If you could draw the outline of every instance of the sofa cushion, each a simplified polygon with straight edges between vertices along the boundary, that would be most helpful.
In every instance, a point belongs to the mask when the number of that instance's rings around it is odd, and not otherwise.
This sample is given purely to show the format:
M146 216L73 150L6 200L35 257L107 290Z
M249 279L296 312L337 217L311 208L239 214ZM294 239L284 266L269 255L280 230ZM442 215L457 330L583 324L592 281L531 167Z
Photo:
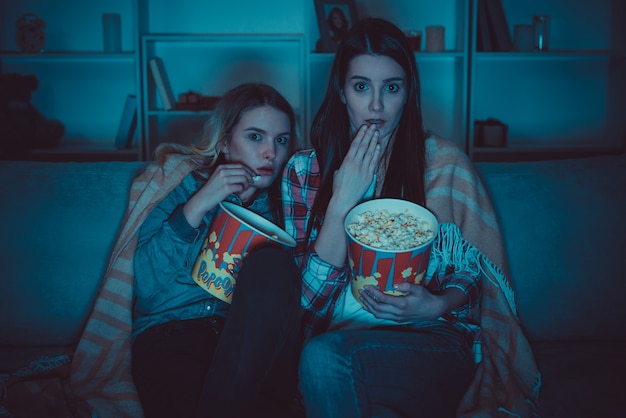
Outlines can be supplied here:
M523 325L532 340L626 339L626 305L623 301L626 286L626 155L578 159L507 163L479 163L478 168L490 192L503 233L509 264L511 281L515 289L518 309Z
M94 299L126 208L131 180L144 163L130 162L72 163L24 162L1 162L0 167L0 229L2 233L0 240L0 319L0 347L53 347L55 354L76 343Z

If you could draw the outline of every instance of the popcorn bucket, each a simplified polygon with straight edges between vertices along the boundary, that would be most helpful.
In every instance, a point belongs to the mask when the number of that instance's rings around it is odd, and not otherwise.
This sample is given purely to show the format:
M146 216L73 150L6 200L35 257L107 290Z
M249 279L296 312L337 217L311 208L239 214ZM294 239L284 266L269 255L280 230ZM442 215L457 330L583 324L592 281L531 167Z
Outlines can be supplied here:
M405 282L420 283L426 271L433 243L436 237L439 225L435 215L424 207L405 200L384 198L366 201L354 207L347 215L344 222L344 228L348 237L348 260L351 271L351 289L355 298L362 304L358 290L367 285L371 285L388 294L401 295L405 293L394 290L393 285Z
M218 211L205 239L192 271L192 278L200 286L214 296L226 302L231 303L237 277L244 259L248 253L258 248L270 246L295 247L295 240L279 227L270 221L255 213L241 206L228 202L221 202Z

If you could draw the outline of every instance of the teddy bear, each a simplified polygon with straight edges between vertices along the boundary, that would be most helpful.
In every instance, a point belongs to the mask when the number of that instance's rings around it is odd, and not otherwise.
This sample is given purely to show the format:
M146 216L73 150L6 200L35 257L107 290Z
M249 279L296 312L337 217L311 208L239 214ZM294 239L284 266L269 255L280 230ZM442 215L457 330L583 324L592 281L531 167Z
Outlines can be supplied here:
M32 92L38 88L39 82L35 75L26 75L15 73L0 74L0 151L7 151L12 152L38 148L54 148L65 134L65 127L60 121L47 118L30 103Z

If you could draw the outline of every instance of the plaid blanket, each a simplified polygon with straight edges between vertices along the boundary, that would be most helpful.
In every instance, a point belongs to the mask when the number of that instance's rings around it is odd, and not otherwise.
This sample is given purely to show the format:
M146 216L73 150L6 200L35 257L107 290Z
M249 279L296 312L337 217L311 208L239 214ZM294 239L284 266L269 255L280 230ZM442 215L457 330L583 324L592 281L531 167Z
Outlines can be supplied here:
M4 378L2 391L8 410L0 409L0 416L72 417L122 418L143 416L131 373L130 340L132 324L133 257L139 227L147 215L188 173L203 164L201 159L173 154L169 156L162 167L150 165L132 184L127 212L112 253L100 291L71 362L68 358L54 359L43 375L36 373L38 379L30 379L28 373ZM540 380L531 349L518 323L512 290L501 269L485 266L481 320L483 330L482 359L473 382L459 408L459 417L532 417ZM453 144L438 140L430 142L426 177L429 207L435 211L442 222L455 221L463 231L464 237L474 245L496 266L506 269L504 249L502 239L490 200L468 159ZM10 405L21 405L22 414L13 411ZM54 373L57 368L65 370L69 366L69 373Z
M188 173L202 165L202 159L172 153L166 160L162 168L157 165L150 165L141 175L137 177L131 186L129 204L123 225L112 253L105 278L94 307L81 337L71 365L70 383L73 394L95 411L98 417L139 417L143 415L131 374L131 362L130 338L132 327L133 258L139 228L152 209L176 187Z
M468 158L452 142L439 139L427 141L427 170L425 174L428 207L436 213L440 222L455 222L462 231L464 237L485 255L482 280L483 292L480 311L482 334L482 360L479 365L472 384L458 409L458 417L534 417L540 383L540 377L531 348L519 325L513 293L505 274L507 268L503 241L490 198L481 181Z
M4 407L0 407L0 417L94 417L105 418L142 417L143 413L131 375L131 348L133 281L133 257L139 228L150 211L191 171L203 164L202 158L178 154L169 154L162 166L150 164L132 183L127 210L109 261L101 287L72 359L66 358L37 360L14 375L6 377L3 386Z

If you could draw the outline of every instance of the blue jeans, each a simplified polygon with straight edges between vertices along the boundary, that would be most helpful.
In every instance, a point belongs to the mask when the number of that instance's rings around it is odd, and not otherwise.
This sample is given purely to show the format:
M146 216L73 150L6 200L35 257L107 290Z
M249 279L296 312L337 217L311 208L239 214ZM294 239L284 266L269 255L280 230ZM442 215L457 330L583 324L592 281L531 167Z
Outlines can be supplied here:
M315 337L306 344L301 355L299 370L300 378L300 389L304 399L307 416L311 418L392 417L454 417L457 406L472 380L475 369L469 336L444 322L432 321L417 329L400 326L369 329L332 331Z

